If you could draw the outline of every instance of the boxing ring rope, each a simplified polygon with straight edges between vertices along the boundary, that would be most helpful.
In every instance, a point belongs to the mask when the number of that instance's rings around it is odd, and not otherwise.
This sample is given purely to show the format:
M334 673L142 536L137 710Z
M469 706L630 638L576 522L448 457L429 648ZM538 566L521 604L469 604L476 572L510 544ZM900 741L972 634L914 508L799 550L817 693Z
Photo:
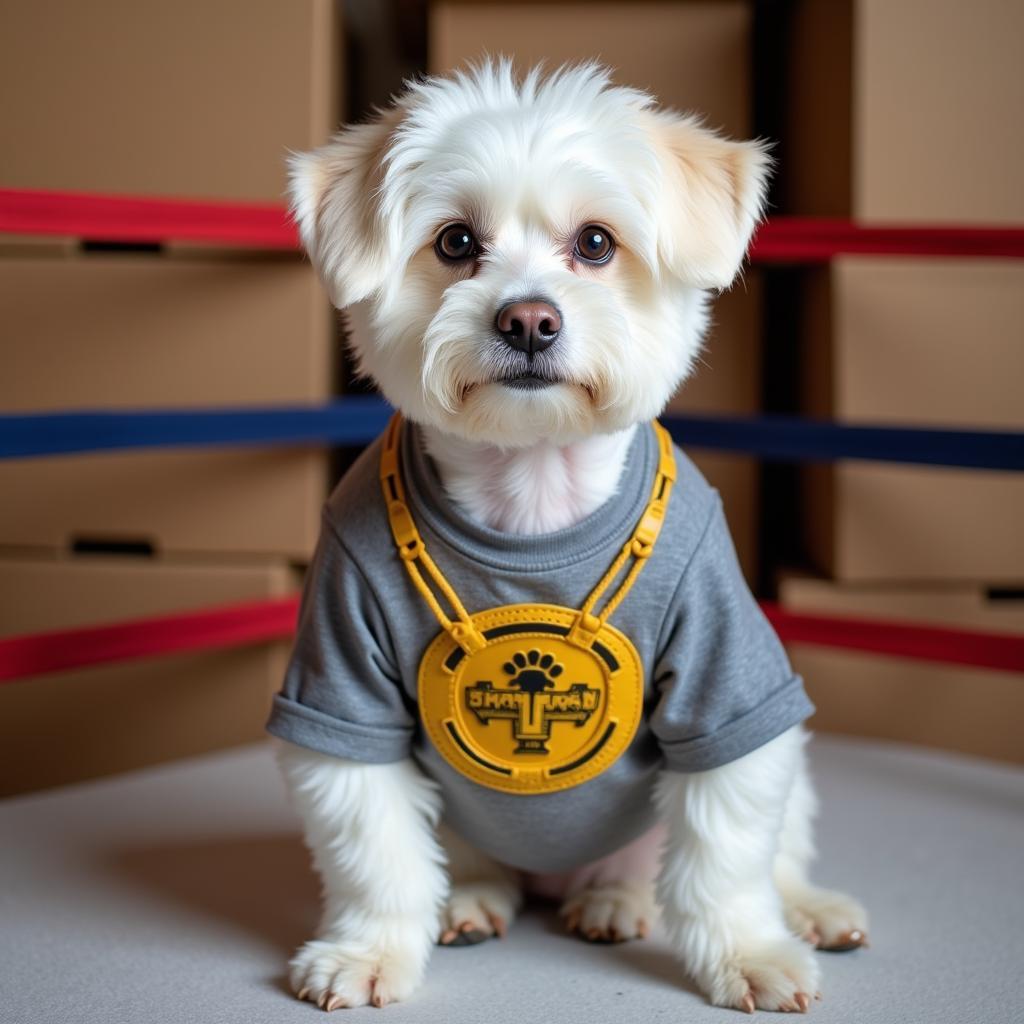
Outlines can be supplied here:
M102 625L0 638L0 684L97 665L161 656L181 655L288 639L294 632L300 597L296 595ZM765 601L761 607L783 642L827 647L893 657L1019 673L1024 671L1024 636L850 617L795 613Z
M393 410L383 401L370 396L353 396L325 404L204 409L200 408L133 411L89 411L0 415L0 459L32 458L90 452L145 448L230 446L366 445L383 430ZM1006 471L1024 471L1024 431L955 430L876 425L850 425L785 416L717 416L673 415L662 420L678 442L689 446L741 453L768 460L822 462L844 459Z
M93 241L132 244L158 244L170 241L218 244L226 246L291 251L299 246L297 232L284 207L278 204L197 201L19 189L0 189L0 232L47 236L70 236Z
M74 237L100 242L150 245L173 241L274 250L298 249L298 236L285 208L276 204L202 201L18 189L0 189L0 233ZM750 260L765 263L825 263L839 255L1024 258L1024 228L956 225L938 226L860 224L840 219L774 217L761 226L751 246Z
M138 448L369 443L383 428L391 411L380 399L355 396L319 406L129 411L93 411L0 415L0 460ZM0 189L0 233L79 237L90 241L150 245L172 241L287 251L298 249L297 234L283 206L227 203ZM664 421L678 441L692 446L739 452L769 460L824 462L853 459L1006 471L1024 471L1024 433L837 424L790 417L682 417ZM297 595L102 625L0 638L0 683L114 662L221 649L285 639L294 632L299 600ZM817 264L841 255L1024 258L1024 228L859 225L846 221L775 217L760 228L750 253L753 262ZM761 606L784 642L832 647L881 655L1024 673L1024 636L840 616L797 613L766 602Z

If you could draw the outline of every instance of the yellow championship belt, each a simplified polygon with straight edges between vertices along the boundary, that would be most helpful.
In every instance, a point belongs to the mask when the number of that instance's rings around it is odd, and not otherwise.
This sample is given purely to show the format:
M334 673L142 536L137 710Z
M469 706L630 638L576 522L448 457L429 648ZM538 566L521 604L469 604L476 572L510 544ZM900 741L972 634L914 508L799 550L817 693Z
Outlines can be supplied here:
M534 794L570 788L602 773L628 748L640 721L644 687L642 664L633 643L607 621L631 588L653 550L663 524L676 469L670 436L656 421L653 425L659 444L659 463L649 502L632 534L580 610L553 605L521 604L496 607L470 615L427 551L407 506L400 468L401 417L396 414L387 427L381 453L380 476L391 529L401 558L415 586L443 627L421 658L418 680L419 716L434 746L457 771L483 785L511 793ZM622 582L597 613L599 599L625 569ZM441 598L454 613L450 618L442 606Z

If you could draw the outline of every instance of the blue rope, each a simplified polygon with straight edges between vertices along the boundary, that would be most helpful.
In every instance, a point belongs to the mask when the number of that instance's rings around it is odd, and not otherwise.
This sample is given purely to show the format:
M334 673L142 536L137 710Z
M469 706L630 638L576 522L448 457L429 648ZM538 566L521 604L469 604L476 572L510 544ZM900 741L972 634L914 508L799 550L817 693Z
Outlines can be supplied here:
M133 448L245 446L365 445L384 429L391 410L382 400L369 396L353 396L320 406L285 406L208 410L197 409L0 415L0 460ZM853 426L789 417L676 416L664 419L675 440L685 446L743 453L774 462L827 462L844 459L1011 471L1024 471L1024 432L1003 432L910 428L891 426Z
M184 409L111 412L98 411L0 416L0 458L17 458L133 448L234 446L260 446L317 445L327 442L338 445L365 445L384 429L392 410L377 397L354 396L321 406L276 406L210 410Z
M666 426L681 445L745 453L768 461L825 463L840 460L863 460L949 467L1011 471L1024 471L1024 431L1004 432L903 427L891 425L856 426L824 421L782 416L743 417L712 417L683 416L665 419Z

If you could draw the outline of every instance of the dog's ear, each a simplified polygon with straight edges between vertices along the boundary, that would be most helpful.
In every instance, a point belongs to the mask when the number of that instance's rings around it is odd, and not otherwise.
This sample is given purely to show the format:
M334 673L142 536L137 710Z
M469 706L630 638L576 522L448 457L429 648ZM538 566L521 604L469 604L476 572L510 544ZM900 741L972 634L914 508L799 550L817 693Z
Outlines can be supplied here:
M704 127L695 118L668 111L649 112L649 128L661 165L662 192L658 214L661 226L658 249L662 261L676 277L699 288L727 288L738 272L754 229L761 218L771 161L764 142L734 142Z
M403 114L393 107L367 123L343 128L329 143L311 152L294 154L289 160L289 192L292 214L298 226L302 242L339 308L367 298L383 284L391 261L389 235L381 207L380 187L383 175L383 162L391 137Z

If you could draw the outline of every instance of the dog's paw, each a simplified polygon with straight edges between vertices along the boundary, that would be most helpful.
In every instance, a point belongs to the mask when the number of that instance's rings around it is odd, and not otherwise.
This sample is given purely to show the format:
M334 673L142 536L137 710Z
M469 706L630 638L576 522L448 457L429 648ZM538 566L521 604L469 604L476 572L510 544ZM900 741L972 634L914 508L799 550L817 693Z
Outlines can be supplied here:
M742 951L732 957L709 977L702 980L713 1003L751 1013L755 1010L806 1012L819 990L819 971L812 950L798 939L792 937Z
M504 937L517 912L520 900L518 891L513 884L494 881L454 885L441 916L439 941L440 945L468 945L477 943L494 936Z
M568 898L560 908L559 913L570 932L577 932L586 940L598 942L618 942L645 937L656 917L656 910L653 887L649 884L610 883L586 888Z
M853 898L841 892L806 886L797 891L785 894L784 901L787 924L793 932L817 948L833 951L845 951L868 945L867 934L868 922L866 910Z
M419 985L423 976L427 958L422 947L424 943L410 934L407 938L393 937L387 942L367 943L321 939L309 941L298 951L289 964L291 985L298 998L314 1002L322 1009L329 1011L373 1004L378 1007L406 999Z

